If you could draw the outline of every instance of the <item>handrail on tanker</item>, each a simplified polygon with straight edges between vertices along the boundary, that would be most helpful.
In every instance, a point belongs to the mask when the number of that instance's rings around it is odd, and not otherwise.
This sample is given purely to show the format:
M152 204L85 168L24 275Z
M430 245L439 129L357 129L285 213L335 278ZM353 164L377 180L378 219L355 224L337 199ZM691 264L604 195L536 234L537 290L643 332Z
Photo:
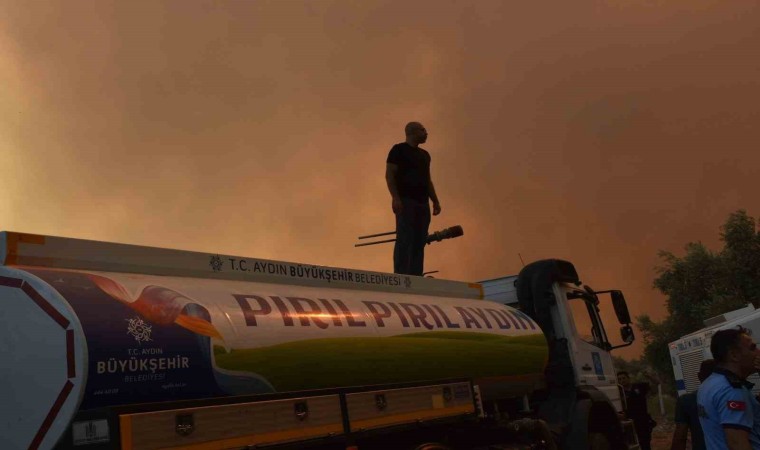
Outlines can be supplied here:
M75 270L122 273L158 276L175 276L221 280L231 280L379 291L464 298L481 298L479 284L462 281L406 276L385 272L264 259L217 252L200 252L71 238L4 231L0 231L0 265L20 267L28 266ZM440 233L428 236L444 238Z

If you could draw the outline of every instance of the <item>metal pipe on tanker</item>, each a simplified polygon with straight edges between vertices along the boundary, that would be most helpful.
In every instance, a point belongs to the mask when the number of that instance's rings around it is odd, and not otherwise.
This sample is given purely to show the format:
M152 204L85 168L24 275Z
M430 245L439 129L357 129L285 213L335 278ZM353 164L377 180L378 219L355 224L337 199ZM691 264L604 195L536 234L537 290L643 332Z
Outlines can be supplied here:
M371 238L384 236L389 235L396 234L396 231L392 231L388 232L380 233L370 235L360 236L359 235L358 239L366 239Z
M394 242L397 240L395 239L388 239L386 240L376 241L372 242L362 243L355 244L355 247L367 246L384 243Z
M428 234L426 240L426 244L430 244L433 242L439 242L443 240L463 236L463 229L459 224L439 231ZM388 239L384 240L365 243L360 243L353 245L356 247L366 246L384 243L395 242L397 239ZM395 231L391 232L379 233L378 234L363 236L359 236L358 239L363 239L388 235L395 234L397 233Z

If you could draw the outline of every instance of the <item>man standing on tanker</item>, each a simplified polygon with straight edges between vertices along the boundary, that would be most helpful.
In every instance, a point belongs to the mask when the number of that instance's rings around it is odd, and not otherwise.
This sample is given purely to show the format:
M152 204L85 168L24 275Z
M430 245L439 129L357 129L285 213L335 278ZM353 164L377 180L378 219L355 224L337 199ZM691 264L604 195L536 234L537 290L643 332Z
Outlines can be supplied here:
M430 174L430 154L418 146L426 142L428 133L420 122L409 122L405 128L406 141L392 146L386 161L386 180L392 199L392 207L396 220L396 240L394 250L394 273L423 276L424 252L431 217L429 201L433 201L433 215L439 215L441 208Z

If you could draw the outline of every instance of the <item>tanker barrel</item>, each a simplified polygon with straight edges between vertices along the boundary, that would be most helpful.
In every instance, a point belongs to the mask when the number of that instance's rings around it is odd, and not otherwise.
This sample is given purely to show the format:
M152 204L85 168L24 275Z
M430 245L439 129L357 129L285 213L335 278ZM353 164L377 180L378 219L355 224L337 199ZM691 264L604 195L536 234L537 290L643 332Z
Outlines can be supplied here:
M111 411L151 402L157 411L170 411L178 401L194 401L186 407L193 412L205 398L220 406L232 405L241 396L282 395L282 399L333 389L365 392L364 387L404 383L421 386L433 381L476 378L484 401L520 398L541 384L549 348L542 330L532 319L497 301L483 305L478 284L294 263L27 234L0 232L0 255L12 255L13 264L0 262L0 340L3 360L12 364L0 364L0 399L24 399L23 409L10 401L0 401L0 449L50 449L110 439L100 447L119 447L119 438L107 428ZM140 436L153 420L147 417L128 432L123 426L120 439ZM251 431L231 425L230 434L215 443L231 442ZM432 241L464 234L455 227L432 234ZM348 419L337 414L335 424L325 425L339 434ZM398 336L426 334L411 346ZM487 307L489 318L466 312ZM339 402L339 391L331 391L330 408ZM465 405L455 388L453 408ZM321 430L302 434L305 440L326 432ZM345 367L366 367L346 376ZM514 345L529 337L530 346Z
M427 236L426 243L429 244L433 242L439 242L445 239L449 239L459 237L463 235L463 228L458 225L448 228L432 233Z

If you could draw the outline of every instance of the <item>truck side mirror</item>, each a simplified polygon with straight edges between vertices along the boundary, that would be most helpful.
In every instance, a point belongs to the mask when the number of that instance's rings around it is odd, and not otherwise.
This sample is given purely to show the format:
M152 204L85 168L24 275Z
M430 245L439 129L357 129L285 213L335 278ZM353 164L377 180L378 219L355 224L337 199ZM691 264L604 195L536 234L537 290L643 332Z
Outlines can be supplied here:
M634 333L632 327L629 325L625 325L621 327L620 331L622 340L627 344L629 344L633 343L634 339Z
M629 312L627 306L626 301L622 292L618 290L614 290L610 292L613 305L616 315L620 324L630 324L631 320Z

